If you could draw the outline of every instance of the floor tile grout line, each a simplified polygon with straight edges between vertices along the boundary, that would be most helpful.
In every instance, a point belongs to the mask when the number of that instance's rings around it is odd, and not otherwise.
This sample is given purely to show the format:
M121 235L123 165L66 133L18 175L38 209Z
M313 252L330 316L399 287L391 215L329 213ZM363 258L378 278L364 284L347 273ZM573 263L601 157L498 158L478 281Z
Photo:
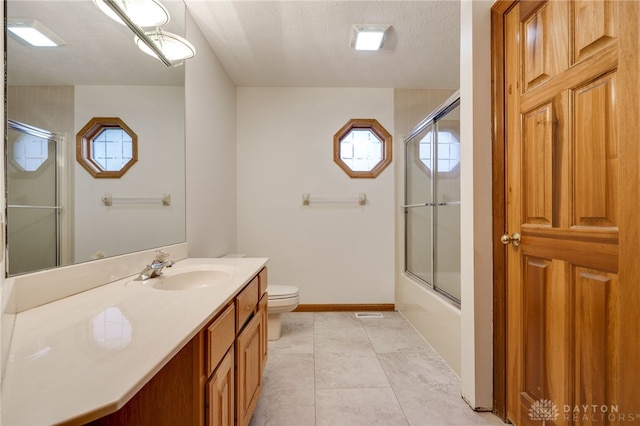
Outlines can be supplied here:
M389 384L389 386L393 393L397 403L404 417L407 426L410 426L410 424L406 411L401 402L398 396L395 388L387 370L384 366L379 357L380 353L376 351L370 336L369 332L365 326L365 333L366 333L371 345L374 349L374 352L382 370L386 377Z

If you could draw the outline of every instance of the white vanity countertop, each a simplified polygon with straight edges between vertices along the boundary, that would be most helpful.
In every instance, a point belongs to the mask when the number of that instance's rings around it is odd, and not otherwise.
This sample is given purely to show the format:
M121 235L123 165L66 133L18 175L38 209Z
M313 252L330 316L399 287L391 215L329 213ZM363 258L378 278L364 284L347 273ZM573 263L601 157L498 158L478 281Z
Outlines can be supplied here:
M2 387L2 426L44 425L66 422L80 423L92 420L119 409L136 393L229 301L267 264L267 258L214 258L210 259L185 259L166 271L166 275L178 273L181 269L228 267L233 271L231 278L214 286L174 291L153 289L149 282L131 281L135 276L124 279L35 308L19 313L16 318L14 332Z

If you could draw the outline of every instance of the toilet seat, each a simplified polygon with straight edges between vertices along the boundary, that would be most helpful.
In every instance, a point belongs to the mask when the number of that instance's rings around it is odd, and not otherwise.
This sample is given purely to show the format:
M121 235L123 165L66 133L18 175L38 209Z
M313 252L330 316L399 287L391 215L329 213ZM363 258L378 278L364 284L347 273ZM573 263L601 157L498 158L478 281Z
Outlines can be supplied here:
M281 299L294 298L298 296L299 294L298 288L294 286L280 285L269 285L267 289L268 297L269 300L277 300Z

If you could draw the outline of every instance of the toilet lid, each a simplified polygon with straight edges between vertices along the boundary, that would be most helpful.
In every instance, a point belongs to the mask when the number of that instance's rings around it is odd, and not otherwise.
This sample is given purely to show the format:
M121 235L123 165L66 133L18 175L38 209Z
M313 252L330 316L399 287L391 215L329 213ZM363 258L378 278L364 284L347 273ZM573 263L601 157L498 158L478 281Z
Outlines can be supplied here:
M285 298L294 297L298 295L298 288L294 286L280 285L269 285L267 289L268 297L273 300Z

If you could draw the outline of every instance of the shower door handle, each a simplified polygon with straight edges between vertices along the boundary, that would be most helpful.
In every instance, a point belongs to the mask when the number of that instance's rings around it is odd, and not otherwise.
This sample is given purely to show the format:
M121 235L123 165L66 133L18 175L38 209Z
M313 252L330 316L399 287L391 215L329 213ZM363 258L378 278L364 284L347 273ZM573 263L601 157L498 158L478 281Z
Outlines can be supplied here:
M516 232L511 235L510 237L508 233L506 233L501 237L501 241L504 245L513 244L514 248L520 246L521 242L521 236L520 234Z

